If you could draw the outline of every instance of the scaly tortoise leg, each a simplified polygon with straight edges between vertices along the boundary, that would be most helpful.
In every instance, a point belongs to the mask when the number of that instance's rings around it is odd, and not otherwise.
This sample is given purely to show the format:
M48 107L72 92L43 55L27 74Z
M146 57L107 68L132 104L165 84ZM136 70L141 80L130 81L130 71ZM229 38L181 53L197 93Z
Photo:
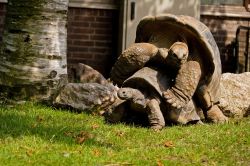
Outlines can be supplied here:
M184 107L191 99L194 94L195 91L200 79L201 75L201 69L199 63L195 61L189 61L181 65L181 68L180 68L176 77L175 84L174 86L164 92L163 91L163 96L168 104L174 109L178 109Z
M154 130L160 130L165 126L165 122L164 117L162 113L159 105L159 101L158 101L155 99L150 99L147 104L146 109L147 112L150 125L150 128Z
M207 120L209 121L207 122L218 123L223 123L228 122L228 118L224 115L217 105L213 105L210 109L209 108L207 112L205 112L206 121Z
M213 99L212 99L210 94L208 90L207 92L207 87L201 87L196 91L197 93L195 94L198 99L200 103L200 105L206 120L209 122L216 123L221 123L228 122L228 118L224 115L218 106L218 102L214 103Z

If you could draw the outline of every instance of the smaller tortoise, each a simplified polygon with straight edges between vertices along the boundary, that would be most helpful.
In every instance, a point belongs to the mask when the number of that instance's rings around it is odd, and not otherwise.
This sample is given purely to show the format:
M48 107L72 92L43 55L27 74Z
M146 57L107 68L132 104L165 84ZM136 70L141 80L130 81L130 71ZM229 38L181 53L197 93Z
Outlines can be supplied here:
M220 91L221 64L219 51L215 41L211 33L207 27L199 21L189 16L177 16L169 14L157 16L148 16L142 19L137 27L136 38L135 43L122 53L113 67L111 71L111 80L119 86L121 86L124 81L140 69L146 66L154 66L160 68L168 72L168 76L174 79L174 83L169 89L165 90L162 94L165 99L165 103L173 110L183 108L190 100L194 99L195 104L200 107L203 111L207 120L217 123L224 122L228 120L218 107Z
M137 72L126 80L125 80L122 86L118 91L118 97L123 100L127 100L130 107L133 111L142 111L147 113L149 124L152 129L158 130L162 129L165 125L165 121L173 123L185 124L189 122L200 122L200 118L197 114L192 100L184 107L174 111L172 111L166 107L165 100L162 100L162 95L161 97L162 92L169 88L171 81L169 77L161 72L154 69L147 67L145 67L137 71ZM123 111L127 111L123 108L118 108Z

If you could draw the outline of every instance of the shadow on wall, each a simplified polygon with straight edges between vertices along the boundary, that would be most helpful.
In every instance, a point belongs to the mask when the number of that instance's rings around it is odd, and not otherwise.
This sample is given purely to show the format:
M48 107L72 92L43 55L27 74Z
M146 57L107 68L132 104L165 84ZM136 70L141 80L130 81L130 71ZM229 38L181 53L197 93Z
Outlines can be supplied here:
M159 0L155 2L155 0L154 1L150 0L147 1L151 3L152 6L148 5L150 6L149 15L153 15L159 13L170 13L178 15L188 15L193 16L199 18L199 5L196 5L200 2L196 0L167 0L169 1L163 0ZM152 4L153 2L154 4L153 6Z
M223 73L228 72L235 72L235 67L236 58L234 54L234 42L233 40L229 40L228 35L228 31L232 32L237 30L231 29L227 29L229 28L227 25L230 20L226 20L225 18L213 16L214 15L208 15L202 16L201 14L201 21L208 26L210 30L214 37L219 49L221 58L222 67L222 71ZM219 8L215 6L211 6L209 9L209 12L212 13L218 12L221 13L226 13L225 8L224 6L220 6Z

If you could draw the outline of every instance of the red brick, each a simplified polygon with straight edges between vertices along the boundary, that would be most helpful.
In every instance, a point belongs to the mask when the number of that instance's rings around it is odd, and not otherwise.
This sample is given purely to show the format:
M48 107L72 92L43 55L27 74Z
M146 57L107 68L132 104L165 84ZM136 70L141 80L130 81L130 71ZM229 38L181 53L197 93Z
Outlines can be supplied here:
M112 29L96 29L95 32L95 34L112 34Z
M105 12L107 11L103 10L99 10L99 16L105 16Z
M73 44L73 40L69 39L68 38L67 43L68 45Z
M93 53L100 53L105 54L107 50L108 49L102 48L89 48L89 51Z
M78 45L83 46L94 46L94 41L86 41L76 40L72 43L75 45L77 45L80 46Z
M6 7L6 4L4 4L0 2L0 9L1 11L5 11Z
M95 17L87 16L83 16L85 15L81 16L83 15L77 16L79 15L75 16L74 15L74 20L77 21L95 21Z
M108 11L106 13L105 11L105 16L110 17L111 17L115 14L112 14L115 12Z
M67 59L68 64L72 64L70 65L75 64L82 63L87 64L87 60L81 59L77 59L73 58L75 59Z
M76 34L77 33L84 34L88 33L86 34L93 34L94 33L94 29L92 28L84 28L78 27L80 28L73 28L73 32Z
M96 16L97 15L96 11L92 9L82 8L75 8L74 10L74 14L77 15L92 16Z
M73 58L79 59L83 59L87 60L95 58L94 57L94 55L89 53L79 52L75 52L73 53L74 57Z
M107 36L108 38L108 35L91 35L90 39L93 40L98 40L103 41L108 40Z
M96 19L96 22L112 22L112 19L114 18L110 17L96 17L95 21Z
M88 40L90 38L89 35L85 34L75 34L71 33L73 34L68 34L68 39L74 39L72 40L77 39L81 39Z
M69 48L68 46L68 51L73 52L80 52L78 51L84 52L88 52L88 48L86 47L74 46L70 46Z
M95 46L100 47L110 47L108 48L112 47L112 45L111 41L107 42L109 41L95 41Z
M100 28L106 29L107 28L111 28L112 24L110 23L106 23L94 22L96 23L91 23L90 27L91 25L91 27Z
M70 29L70 26L77 27L90 27L90 23L88 22L77 22L73 21L75 22L69 22L69 26L68 26Z

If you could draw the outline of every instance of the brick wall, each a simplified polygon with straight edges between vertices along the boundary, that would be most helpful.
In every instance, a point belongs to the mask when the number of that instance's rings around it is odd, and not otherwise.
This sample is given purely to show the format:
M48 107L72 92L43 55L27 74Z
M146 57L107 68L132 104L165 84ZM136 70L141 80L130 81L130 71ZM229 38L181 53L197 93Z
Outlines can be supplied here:
M69 74L72 74L77 63L83 63L89 65L95 69L99 71L107 77L109 73L111 68L114 62L114 58L117 56L118 38L117 40L118 32L118 10L99 9L81 8L69 8L68 15L68 68Z
M241 29L239 33L239 38L238 36L239 44L239 59L238 72L241 72L239 73L246 71L244 70L249 71L250 71L250 32L248 35L247 32L247 30L243 29ZM248 52L248 64L247 66L245 65L246 61L245 53ZM248 40L248 49L247 47L246 40L247 42L247 34L249 37ZM250 27L250 24L248 24L248 27Z
M222 63L223 72L234 72L235 68L235 62L234 51L233 47L237 28L241 25L250 27L250 13L246 11L246 9L242 6L216 6L202 5L201 8L201 16L200 18L202 22L208 26L212 33L218 45L220 51ZM245 60L244 55L246 39L246 31L241 31L239 39L240 39L239 55L240 65L240 73L244 67L244 62ZM248 55L250 56L250 51Z

